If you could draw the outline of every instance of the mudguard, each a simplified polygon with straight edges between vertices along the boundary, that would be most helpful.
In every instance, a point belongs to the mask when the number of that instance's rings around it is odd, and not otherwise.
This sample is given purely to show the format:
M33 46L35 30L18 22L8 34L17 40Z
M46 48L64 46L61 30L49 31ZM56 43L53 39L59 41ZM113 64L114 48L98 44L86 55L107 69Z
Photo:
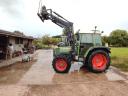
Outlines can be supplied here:
M69 54L71 50L71 47L69 46L65 47L59 47L54 49L53 51L53 55L54 57L60 54Z
M90 47L86 52L84 55L84 58L87 58L93 51L98 50L103 50L108 53L110 54L111 52L109 47L101 46L94 46L96 47L92 46L94 47Z

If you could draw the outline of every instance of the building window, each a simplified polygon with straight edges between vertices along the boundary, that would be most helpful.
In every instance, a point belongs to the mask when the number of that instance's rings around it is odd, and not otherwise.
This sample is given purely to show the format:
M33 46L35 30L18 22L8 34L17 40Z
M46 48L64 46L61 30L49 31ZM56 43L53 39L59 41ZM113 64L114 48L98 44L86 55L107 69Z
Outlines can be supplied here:
M19 44L19 39L21 38L15 38L15 44Z
M23 38L20 38L20 44L23 44Z
M23 38L17 38L19 37L15 38L15 44L23 44Z

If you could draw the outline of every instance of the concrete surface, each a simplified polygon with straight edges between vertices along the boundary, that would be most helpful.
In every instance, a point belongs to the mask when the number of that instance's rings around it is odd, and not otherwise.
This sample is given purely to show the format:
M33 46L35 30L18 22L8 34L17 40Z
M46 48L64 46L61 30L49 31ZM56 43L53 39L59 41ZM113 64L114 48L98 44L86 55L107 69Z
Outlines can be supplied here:
M3 67L8 66L22 60L22 57L20 56L18 57L17 57L10 59L6 60L2 60L0 63L0 67Z
M28 63L19 63L6 68L1 68L0 71L0 96L128 96L128 79L123 76L117 72L112 68L111 68L105 73L96 74L94 73L89 72L85 69L80 69L81 64L76 63L72 64L70 72L66 74L59 74L55 73L52 67L52 58L53 60L52 53L53 55L52 50L39 50L35 53L39 54L35 56L37 60L37 61L32 62Z
M22 56L19 56L11 59L3 60L0 61L0 68L3 67L5 67L13 64L17 62L22 61ZM31 58L36 54L29 54Z
M46 51L42 51L38 52L40 53L37 58L38 58L37 62L33 65L32 66L19 82L21 84L30 84L28 85L36 84L40 85L41 84L51 84L52 82L53 75L55 74L53 70L52 69L51 63L52 59L52 50L44 50Z

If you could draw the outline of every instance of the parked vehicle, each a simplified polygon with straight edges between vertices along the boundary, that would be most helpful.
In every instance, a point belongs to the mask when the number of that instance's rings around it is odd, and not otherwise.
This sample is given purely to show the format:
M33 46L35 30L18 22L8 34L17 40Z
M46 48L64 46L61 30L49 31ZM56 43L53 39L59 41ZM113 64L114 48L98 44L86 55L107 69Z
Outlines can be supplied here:
M110 48L102 46L101 39L101 37L99 33L82 33L76 32L78 33L74 34L73 23L67 20L63 17L57 13L53 11L51 10L53 9L46 9L46 7L45 6L41 6L41 9L37 14L42 21L44 22L44 20L50 20L57 25L65 29L66 30L65 35L65 39L63 44L61 43L59 47L54 49L53 55L54 55L53 63L52 64L55 71L59 73L67 73L69 70L73 61L82 62L83 62L84 66L89 70L93 72L103 72L109 68L110 64Z

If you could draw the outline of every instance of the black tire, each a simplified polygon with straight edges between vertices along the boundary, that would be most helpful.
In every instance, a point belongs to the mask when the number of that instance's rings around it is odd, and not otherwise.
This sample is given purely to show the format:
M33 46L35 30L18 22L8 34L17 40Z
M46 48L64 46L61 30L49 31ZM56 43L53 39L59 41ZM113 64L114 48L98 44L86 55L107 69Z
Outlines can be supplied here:
M52 65L54 69L57 73L68 73L70 69L71 65L71 60L70 56L67 56L62 54L57 56L53 59ZM61 60L60 59L65 61L65 62L67 65L65 69L64 70L60 70L56 67L57 61L57 60Z
M89 71L94 72L94 73L101 73L101 72L105 72L109 67L110 66L110 56L109 56L109 53L105 52L104 50L96 50L96 51L93 51L89 57L88 59L88 62L87 62L87 67L89 69ZM104 61L102 65L101 68L98 68L98 67L97 68L94 68L94 63L96 64L97 62L98 61L99 64L99 61L97 59L95 59L96 60L96 63L94 62L93 61L96 55L98 54L101 54L101 56L103 56L103 58L105 58L105 60L104 60L105 62ZM103 59L102 59L103 62ZM101 62L101 61L100 62Z

